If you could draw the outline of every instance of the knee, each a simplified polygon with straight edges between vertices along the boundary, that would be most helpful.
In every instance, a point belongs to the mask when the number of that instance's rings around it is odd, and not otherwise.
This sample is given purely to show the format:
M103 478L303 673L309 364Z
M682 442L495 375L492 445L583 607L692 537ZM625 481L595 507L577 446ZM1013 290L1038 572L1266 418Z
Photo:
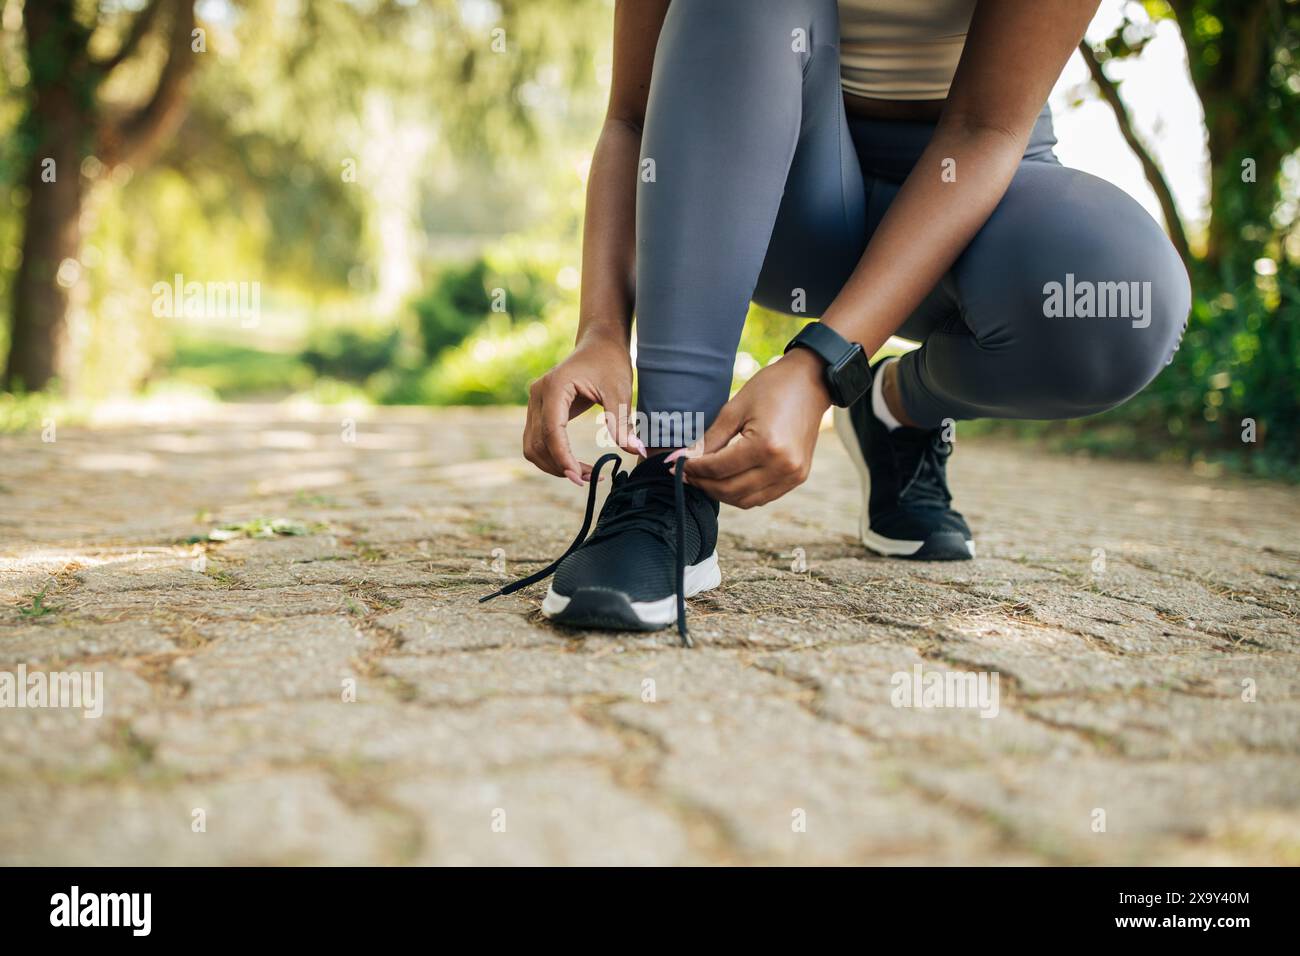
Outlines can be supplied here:
M1158 242L1126 249L1117 241L1114 264L1072 272L1044 283L1039 299L1039 339L1040 373L1072 415L1094 414L1119 406L1143 390L1172 359L1185 330L1191 302L1190 284L1183 263L1162 233Z
M1023 169L987 228L993 241L973 243L958 271L966 292L988 318L976 332L984 347L1023 349L1028 375L1043 393L1039 398L1055 418L1088 415L1115 407L1143 390L1171 359L1180 342L1190 308L1191 291L1186 268L1161 227L1133 199L1111 184L1077 171L1045 166ZM1007 271L1007 262L1018 263L1014 273Z
M1092 348L1104 354L1092 357L1091 367L1104 368L1092 398L1101 411L1120 405L1140 392L1171 362L1185 331L1191 304L1191 286L1185 266L1162 231L1155 240L1146 242L1139 248L1121 249L1126 265L1124 274L1137 275L1136 279L1122 279L1108 284L1100 280L1096 293L1098 300L1097 312L1101 315L1103 295L1107 314L1097 320L1107 327L1107 334L1092 335ZM1128 309L1123 309L1123 296L1126 289L1129 300Z

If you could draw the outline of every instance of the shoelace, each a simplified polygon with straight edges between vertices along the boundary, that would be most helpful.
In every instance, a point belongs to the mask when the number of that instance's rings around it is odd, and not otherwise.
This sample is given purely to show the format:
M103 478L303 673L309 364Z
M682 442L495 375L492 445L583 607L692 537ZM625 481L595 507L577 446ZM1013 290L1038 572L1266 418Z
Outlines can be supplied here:
M943 478L946 461L951 453L951 445L943 439L941 430L935 430L915 443L921 446L911 476L899 494L899 499L909 498L914 501L933 501L946 507L951 500Z
M611 480L614 485L610 495L622 492L629 474L621 470L622 458L614 452L600 457L593 466L589 481L589 490L582 527L569 547L554 561L539 571L515 581L479 599L480 603L514 592L545 579L552 575L566 558L585 543L594 515L599 475L607 463L614 462ZM682 645L689 648L694 646L687 629L684 587L685 563L685 505L683 475L685 459L680 457L672 470L674 488L675 562L677 625Z

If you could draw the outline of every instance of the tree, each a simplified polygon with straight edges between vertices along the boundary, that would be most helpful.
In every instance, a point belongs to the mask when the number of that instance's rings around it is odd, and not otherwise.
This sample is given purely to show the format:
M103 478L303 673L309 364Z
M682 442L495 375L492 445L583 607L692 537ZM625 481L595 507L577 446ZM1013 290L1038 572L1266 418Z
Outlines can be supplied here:
M575 135L587 136L586 110L565 110L542 136L532 126L534 110L524 92L553 101L573 89L595 94L593 57L608 41L608 30L589 29L609 0L503 0L479 6L444 0L414 4L406 0L320 0L287 6L267 0L236 0L210 29L229 31L234 69L211 68L212 84L196 73L201 54L190 47L195 24L194 0L27 0L23 17L25 77L15 73L14 87L25 99L25 114L4 154L0 178L29 199L14 211L22 262L12 280L9 348L0 389L42 390L56 379L74 385L78 371L63 344L71 285L79 295L102 290L78 278L80 213L90 207L87 190L118 189L113 167L178 171L198 193L201 184L234 187L233 201L261 202L276 231L265 261L283 279L287 260L304 270L347 263L364 228L361 191L339 183L340 162L369 144L361 132L366 109L376 103L427 124L443 164L461 163L486 176L489 159L517 178L535 177L540 155L560 150ZM129 110L118 105L124 89L138 89ZM372 161L365 174L384 176L380 162ZM139 190L146 176L113 197Z
M184 118L191 78L202 50L192 0L151 0L130 22L114 52L106 57L94 57L89 50L102 13L97 5L94 22L83 23L74 0L42 0L24 5L23 23L29 76L28 104L18 132L27 202L23 214L21 257L12 292L10 349L1 385L7 389L42 390L58 375L71 287L80 245L79 221L86 195L82 162L93 155L106 173L123 164L136 169L147 165ZM151 35L161 39L163 61L150 93L134 109L117 109L102 100L100 93L107 80L136 54Z
M1152 25L1160 20L1176 21L1187 52L1190 78L1202 105L1210 164L1210 212L1200 261L1209 268L1227 270L1229 280L1241 281L1243 266L1249 266L1279 231L1270 221L1281 197L1280 173L1283 159L1296 148L1296 133L1300 126L1300 78L1296 53L1300 40L1300 5L1293 0L1147 0L1142 5L1152 22L1137 23L1127 16L1113 34L1095 49L1085 41L1080 50L1105 101L1112 107L1124 138L1136 153L1159 200L1170 231L1186 260L1191 261L1185 230L1157 164L1136 133L1125 109L1119 84L1109 78L1104 68L1109 61L1138 54L1152 37Z
M1285 160L1296 151L1300 112L1300 3L1296 0L1142 0L1147 22L1136 22L1127 14L1117 30L1096 48L1084 42L1080 50L1104 99L1111 107L1126 141L1139 157L1192 279L1195 303L1177 362L1121 414L1144 418L1201 450L1215 443L1240 458L1245 447L1241 435L1243 422L1258 422L1264 455L1251 453L1251 467L1267 472L1270 461L1293 465L1300 457L1300 435L1293 426L1300 417L1300 256L1295 255L1296 204L1283 172ZM1202 106L1209 163L1210 205L1202 242L1190 243L1159 167L1133 127L1123 101L1122 86L1107 76L1106 63L1141 52L1160 20L1176 22L1187 52L1189 75Z

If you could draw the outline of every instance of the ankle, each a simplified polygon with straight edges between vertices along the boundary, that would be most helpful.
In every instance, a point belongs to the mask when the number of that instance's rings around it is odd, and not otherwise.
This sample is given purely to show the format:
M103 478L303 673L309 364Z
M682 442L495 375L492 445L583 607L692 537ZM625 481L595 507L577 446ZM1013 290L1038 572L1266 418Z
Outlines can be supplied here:
M918 427L916 422L909 417L902 401L899 383L899 360L894 360L885 364L881 372L882 376L881 393L884 403L889 412L901 426L914 428Z

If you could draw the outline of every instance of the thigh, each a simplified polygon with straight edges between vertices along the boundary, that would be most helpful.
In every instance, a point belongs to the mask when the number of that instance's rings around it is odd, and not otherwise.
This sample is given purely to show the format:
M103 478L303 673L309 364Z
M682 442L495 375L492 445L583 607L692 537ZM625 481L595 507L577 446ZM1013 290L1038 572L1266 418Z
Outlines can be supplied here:
M1162 228L1138 202L1113 184L1082 171L1050 163L1024 162L1001 201L945 278L945 286L964 322L980 345L993 346L1019 340L1114 339L1136 354L1149 350L1145 339L1159 339L1157 351L1177 342L1185 312L1171 330L1171 317L1191 296L1186 271ZM1062 296L1052 294L1055 288L1079 292L1076 302L1083 304L1085 290L1091 306L1055 308Z
M866 211L869 182L865 182L848 128L840 85L837 21L829 17L818 35L811 37L815 45L805 76L799 137L753 299L766 308L790 314L821 315L850 276L864 250L867 239Z
M1190 288L1185 268L1159 224L1136 201L1114 185L1086 173L1049 163L1025 162L1001 202L944 279L940 290L951 301L953 321L930 334L916 360L929 393L945 395L954 417L1060 418L1093 413L1120 403L1144 387L1170 359L1181 338L1190 304Z

